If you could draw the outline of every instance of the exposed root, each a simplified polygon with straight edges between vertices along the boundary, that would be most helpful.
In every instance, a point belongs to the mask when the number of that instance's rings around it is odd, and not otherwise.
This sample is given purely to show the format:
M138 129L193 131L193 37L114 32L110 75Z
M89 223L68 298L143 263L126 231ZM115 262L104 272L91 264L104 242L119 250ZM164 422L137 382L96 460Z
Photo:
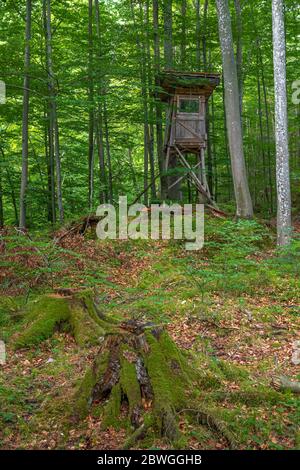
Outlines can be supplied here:
M216 402L225 401L232 403L242 403L249 406L257 406L263 404L267 402L271 405L277 404L282 399L282 395L276 391L266 387L260 390L251 389L247 390L227 391L217 391L212 394L211 395Z
M135 445L137 441L144 439L146 436L148 431L152 424L151 420L149 423L145 423L145 422L130 435L123 445L123 450L127 450L131 448Z
M89 295L86 293L78 293L73 296L47 295L41 297L37 300L28 303L25 309L24 314L25 322L23 331L14 337L14 347L17 349L38 344L43 341L51 337L55 331L61 329L67 331L71 331L74 336L76 343L80 346L96 344L102 341L109 327L97 314Z
M291 391L291 392L296 394L300 394L300 382L293 381L288 378L289 377L283 376L274 376L272 380L271 385L278 391Z
M196 419L197 423L206 426L221 437L225 439L228 444L228 447L233 450L238 449L236 439L231 431L229 431L228 426L221 420L215 416L213 412L206 410L197 408L199 409L194 409L182 410L192 415Z

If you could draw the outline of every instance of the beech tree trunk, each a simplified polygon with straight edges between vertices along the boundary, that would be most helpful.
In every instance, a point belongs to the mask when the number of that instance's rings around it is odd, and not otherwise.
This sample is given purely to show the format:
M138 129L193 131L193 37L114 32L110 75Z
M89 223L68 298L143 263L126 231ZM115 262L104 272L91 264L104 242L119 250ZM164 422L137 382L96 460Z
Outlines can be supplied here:
M273 38L273 52L274 72L275 94L275 130L276 152L276 171L277 193L277 242L278 246L289 245L291 237L291 197L290 186L289 163L288 132L287 104L286 85L286 63L285 40L284 13L284 7L283 0L272 0Z
M24 66L23 102L22 131L22 173L21 178L20 201L20 213L19 224L21 229L26 229L26 198L28 179L28 140L29 142L28 133L29 109L29 91L30 79L29 75L30 59L30 50L31 28L31 23L32 5L31 0L26 0L26 20L25 43Z
M252 202L247 179L243 147L241 120L239 98L238 81L237 72L234 54L230 14L228 0L216 0L219 28L219 34L222 53L225 95L226 122L227 126L229 147L230 151L233 179L236 203L236 213L237 217L248 218L252 218L253 214Z

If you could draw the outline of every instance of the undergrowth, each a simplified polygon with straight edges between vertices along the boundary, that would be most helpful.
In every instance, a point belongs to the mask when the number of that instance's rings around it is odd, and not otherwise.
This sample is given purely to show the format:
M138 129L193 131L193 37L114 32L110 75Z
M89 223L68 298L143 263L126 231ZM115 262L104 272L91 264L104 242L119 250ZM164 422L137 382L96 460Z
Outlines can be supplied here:
M296 233L290 248L274 250L274 234L269 228L255 221L235 221L205 217L205 248L198 252L185 252L182 242L103 242L80 239L68 246L57 246L49 239L34 241L9 233L5 238L5 254L1 261L1 270L7 274L2 282L2 294L9 292L10 296L0 295L0 338L8 342L8 368L1 372L0 398L1 404L0 423L2 447L13 447L16 436L19 448L41 447L46 448L86 448L86 436L89 435L89 448L98 448L100 439L106 440L102 432L91 431L89 421L84 421L67 435L58 436L66 431L60 427L59 420L63 421L64 407L55 409L48 404L65 395L67 401L84 373L86 363L80 357L91 360L89 347L79 348L73 341L65 348L70 331L65 329L55 332L50 324L51 335L38 336L38 345L33 349L21 350L15 355L9 341L21 334L25 324L30 323L27 306L35 302L40 295L58 288L79 287L93 289L100 313L112 319L137 319L156 324L165 324L176 343L189 354L190 360L203 377L195 390L197 401L186 403L186 407L202 406L226 425L239 443L240 448L282 449L299 448L300 401L290 393L279 393L270 388L270 376L275 371L286 372L300 380L300 370L291 366L286 346L296 339L300 321L299 298L300 240ZM215 444L227 447L221 436L217 437L210 428L190 418L182 418L181 427L185 436L185 447L214 448ZM107 410L105 416L99 416L94 408L89 418L97 430L97 420L110 422L116 410ZM150 435L140 443L140 448L159 447L168 444ZM32 308L34 319L43 317ZM274 324L283 328L278 332L272 328ZM130 373L128 369L128 377L121 377L125 386ZM45 432L44 438L38 434L42 428ZM54 362L47 362L50 356Z

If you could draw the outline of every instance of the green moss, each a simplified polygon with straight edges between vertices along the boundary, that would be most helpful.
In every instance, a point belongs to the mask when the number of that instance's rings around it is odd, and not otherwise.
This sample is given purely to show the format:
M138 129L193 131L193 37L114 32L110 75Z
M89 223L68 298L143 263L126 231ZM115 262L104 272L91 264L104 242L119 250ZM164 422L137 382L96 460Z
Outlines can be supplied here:
M25 315L29 324L17 338L14 345L16 349L38 344L42 341L52 336L53 333L58 326L64 322L68 321L70 318L70 311L68 303L65 298L58 298L47 296L43 296L37 300L29 303L26 308Z
M109 359L109 352L107 351L99 355L95 361L94 365L88 368L82 381L78 389L75 394L74 401L74 406L75 416L78 418L82 418L87 415L90 406L92 401L92 394L94 387L104 373L108 365Z
M107 323L99 318L95 310L90 292L88 292L77 295L73 300L65 297L43 296L34 301L28 303L24 312L25 320L24 331L16 338L15 347L18 348L35 345L52 336L55 330L59 327L65 331L72 331L76 342L80 346L98 344L104 336L111 328Z
M215 392L211 394L211 398L216 402L225 401L232 403L241 403L246 405L250 407L253 407L266 404L273 405L280 403L283 399L283 395L271 389L261 387L260 389L248 388L243 389L236 391L232 391L229 393L226 391L221 391Z
M226 379L233 381L241 378L245 379L249 377L249 373L241 366L236 365L224 360L218 360L218 366L224 375Z
M0 327L7 325L7 324L13 320L17 320L19 316L17 313L20 307L17 301L13 298L9 296L0 296Z
M203 390L207 390L216 389L220 387L221 383L220 377L216 375L216 374L209 370L203 370L202 372L201 370L201 375L198 381L199 387Z
M127 397L129 404L129 414L131 415L135 407L141 405L141 396L140 387L139 383L137 379L137 375L135 365L134 363L130 363L121 353L121 368L120 381L122 390Z
M79 301L77 300L72 301L70 305L71 311L70 322L76 342L79 346L83 346L87 344L98 344L100 341L100 337L104 338L105 333L104 329L99 326L94 320L90 314L84 303Z
M150 347L150 351L144 355L144 360L152 386L154 395L153 414L156 424L157 429L166 433L167 437L174 442L180 439L180 435L175 416L176 410L186 405L186 391L189 387L190 381L186 373L183 368L183 358L181 354L166 332L160 332L158 337L153 336L155 335L149 330L145 332L148 344Z
M103 412L103 419L101 425L102 429L106 429L111 426L117 429L120 425L120 419L121 397L121 387L119 383L113 387L108 401L105 406Z

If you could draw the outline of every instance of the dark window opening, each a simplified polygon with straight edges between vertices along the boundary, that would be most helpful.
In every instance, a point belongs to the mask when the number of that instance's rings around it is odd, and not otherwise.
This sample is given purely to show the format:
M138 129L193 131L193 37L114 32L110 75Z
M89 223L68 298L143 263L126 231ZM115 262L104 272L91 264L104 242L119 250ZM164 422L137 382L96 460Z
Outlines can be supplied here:
M179 112L186 113L199 113L199 100L197 99L180 99L179 102Z

